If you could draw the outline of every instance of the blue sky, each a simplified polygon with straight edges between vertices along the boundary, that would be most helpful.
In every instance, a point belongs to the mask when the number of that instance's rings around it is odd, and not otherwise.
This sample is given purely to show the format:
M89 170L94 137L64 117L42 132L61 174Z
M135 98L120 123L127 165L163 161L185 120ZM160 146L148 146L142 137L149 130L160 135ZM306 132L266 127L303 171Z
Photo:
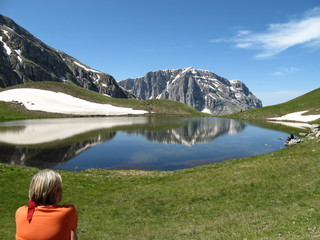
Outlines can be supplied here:
M209 70L230 80L237 79L243 81L256 96L262 100L264 106L281 103L320 87L320 0L314 0L120 0L27 0L0 0L0 13L11 18L41 40L50 46L63 51L89 66L100 71L110 74L118 81L128 78L142 77L149 71L190 67Z

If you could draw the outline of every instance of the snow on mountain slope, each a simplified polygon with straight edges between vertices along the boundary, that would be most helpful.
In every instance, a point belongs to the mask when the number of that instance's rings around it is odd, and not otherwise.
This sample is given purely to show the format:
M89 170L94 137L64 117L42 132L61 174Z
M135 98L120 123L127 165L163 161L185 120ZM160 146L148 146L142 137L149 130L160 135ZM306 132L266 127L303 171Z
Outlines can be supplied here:
M25 88L19 89L13 89L0 92L0 101L10 102L15 101L21 103L29 110L35 110L56 113L70 114L77 115L103 115L107 116L116 115L141 114L149 113L147 111L141 110L134 110L131 108L116 107L108 104L103 104L95 103L87 101L62 93L54 92L45 90Z

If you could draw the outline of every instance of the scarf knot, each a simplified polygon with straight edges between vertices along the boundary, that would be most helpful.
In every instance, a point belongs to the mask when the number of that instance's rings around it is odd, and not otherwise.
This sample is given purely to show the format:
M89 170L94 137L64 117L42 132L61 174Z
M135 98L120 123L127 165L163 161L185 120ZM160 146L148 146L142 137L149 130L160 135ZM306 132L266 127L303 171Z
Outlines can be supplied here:
M35 211L36 206L37 208L37 204L34 200L30 199L32 200L29 200L28 205L28 210L27 219L29 222L30 223L32 219L33 215Z

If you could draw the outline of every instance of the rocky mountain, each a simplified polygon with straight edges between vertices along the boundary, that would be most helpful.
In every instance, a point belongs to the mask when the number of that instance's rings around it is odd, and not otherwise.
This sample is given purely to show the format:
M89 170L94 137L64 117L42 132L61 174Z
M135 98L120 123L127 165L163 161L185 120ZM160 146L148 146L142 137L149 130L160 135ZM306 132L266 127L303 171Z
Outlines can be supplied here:
M133 79L128 79L118 82L120 86L122 86L140 99L170 99L184 103L200 111L218 115L228 114L240 111L260 107L262 107L262 102L252 94L243 82L236 80L231 81L212 72L205 70L201 70L193 68L184 68L186 69L166 70L155 71L147 73L144 77Z
M0 87L2 88L31 81L52 81L73 83L81 87L114 97L123 98L130 98L134 96L120 87L112 76L93 69L89 67L72 57L61 51L52 48L35 37L26 30L17 24L11 19L0 14Z

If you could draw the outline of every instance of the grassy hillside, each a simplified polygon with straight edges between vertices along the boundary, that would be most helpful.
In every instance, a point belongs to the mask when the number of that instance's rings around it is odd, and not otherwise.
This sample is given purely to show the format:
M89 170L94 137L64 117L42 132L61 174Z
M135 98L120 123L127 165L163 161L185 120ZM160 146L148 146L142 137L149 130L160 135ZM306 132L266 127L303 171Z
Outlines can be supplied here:
M319 221L320 217L320 182L318 177L320 169L320 146L318 142L310 140L290 148L268 154L172 172L148 171L124 171L90 170L78 172L59 171L63 176L64 198L64 203L74 203L79 211L79 239L85 240L94 239L178 239L184 240L205 239L216 240L268 239L303 240L318 239L320 235ZM13 239L15 230L14 215L16 208L27 203L28 186L32 176L38 171L33 168L0 164L0 191L1 197L0 210L1 214L0 223L0 234L3 239Z
M54 82L32 82L27 84L17 85L7 89L13 88L32 88L48 90L65 93L88 101L107 104L122 107L128 107L140 110L146 110L153 113L152 115L182 116L209 116L183 104L176 101L155 99L142 101L143 100L113 98L102 95L93 91L87 90L71 84L65 84ZM0 101L0 120L2 121L14 119L39 118L58 117L71 117L63 114L56 114L26 110L24 107L18 104L10 104ZM0 91L4 91L5 89L0 89Z
M296 98L292 100L281 104L254 109L236 113L224 116L225 117L238 119L249 120L264 120L270 117L277 117L285 115L289 113L306 110L310 111L305 114L320 114L320 88L315 90Z

